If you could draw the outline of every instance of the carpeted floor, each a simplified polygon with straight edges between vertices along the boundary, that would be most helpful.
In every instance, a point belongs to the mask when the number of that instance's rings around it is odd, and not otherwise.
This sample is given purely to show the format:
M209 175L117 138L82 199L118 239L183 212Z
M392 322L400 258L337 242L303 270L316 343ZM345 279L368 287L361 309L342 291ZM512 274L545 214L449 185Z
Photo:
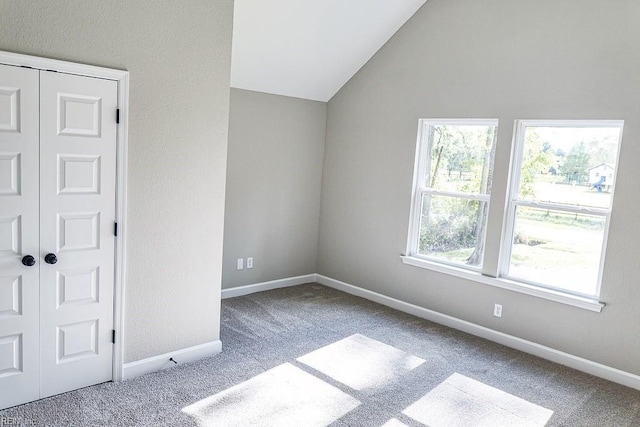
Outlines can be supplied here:
M106 383L1 411L0 425L75 426L244 426L253 425L294 426L410 426L599 426L640 426L640 392L596 378L550 362L315 284L311 284L223 300L221 332L223 352L219 355L119 383Z

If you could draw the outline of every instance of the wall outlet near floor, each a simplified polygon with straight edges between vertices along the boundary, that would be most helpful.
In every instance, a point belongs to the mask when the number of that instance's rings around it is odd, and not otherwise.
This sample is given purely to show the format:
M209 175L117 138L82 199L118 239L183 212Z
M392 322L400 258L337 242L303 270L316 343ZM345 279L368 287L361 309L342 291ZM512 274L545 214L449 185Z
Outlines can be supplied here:
M244 267L244 261L241 257L240 259L237 259L237 270L242 270Z
M246 264L247 269L249 269L253 268L253 258L248 256Z
M502 305L498 304L495 304L494 306L494 310L493 315L496 317L500 318L502 315Z

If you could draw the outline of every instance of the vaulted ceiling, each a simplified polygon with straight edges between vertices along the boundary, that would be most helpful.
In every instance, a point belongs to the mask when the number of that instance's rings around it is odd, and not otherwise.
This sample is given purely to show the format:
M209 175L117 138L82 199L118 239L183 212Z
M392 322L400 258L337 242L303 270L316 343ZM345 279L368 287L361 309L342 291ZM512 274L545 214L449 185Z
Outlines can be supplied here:
M427 0L235 0L231 81L231 87L321 101L328 101Z

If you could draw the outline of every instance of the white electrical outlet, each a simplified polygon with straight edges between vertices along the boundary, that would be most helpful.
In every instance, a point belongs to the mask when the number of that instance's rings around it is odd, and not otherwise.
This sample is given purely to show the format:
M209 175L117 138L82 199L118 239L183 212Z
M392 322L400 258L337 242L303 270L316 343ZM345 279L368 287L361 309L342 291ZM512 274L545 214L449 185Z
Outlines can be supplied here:
M253 268L253 258L248 256L246 264L247 269L249 269Z
M502 305L498 304L495 304L494 307L494 316L500 318L502 315Z
M244 261L241 257L241 259L237 259L237 270L242 270L244 267Z

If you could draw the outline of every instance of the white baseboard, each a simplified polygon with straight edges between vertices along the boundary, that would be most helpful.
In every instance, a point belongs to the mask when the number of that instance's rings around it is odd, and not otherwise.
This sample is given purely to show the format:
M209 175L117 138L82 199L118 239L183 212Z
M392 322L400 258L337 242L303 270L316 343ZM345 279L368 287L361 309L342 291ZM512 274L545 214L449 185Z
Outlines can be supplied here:
M141 375L176 366L177 365L168 359L173 358L178 364L182 364L220 353L222 349L222 344L220 340L210 342L148 358L125 364L123 366L122 378L123 380L137 377Z
M307 283L311 283L316 281L316 274L309 274L307 275L299 276L271 281L248 285L230 288L226 289L222 289L221 294L222 299L232 298L233 297L242 296L258 292L281 288L299 285Z
M640 390L640 376L595 362L497 331L469 322L399 300L343 282L322 275L316 274L316 282L335 289L376 302L383 305L477 336L554 362L625 386Z

